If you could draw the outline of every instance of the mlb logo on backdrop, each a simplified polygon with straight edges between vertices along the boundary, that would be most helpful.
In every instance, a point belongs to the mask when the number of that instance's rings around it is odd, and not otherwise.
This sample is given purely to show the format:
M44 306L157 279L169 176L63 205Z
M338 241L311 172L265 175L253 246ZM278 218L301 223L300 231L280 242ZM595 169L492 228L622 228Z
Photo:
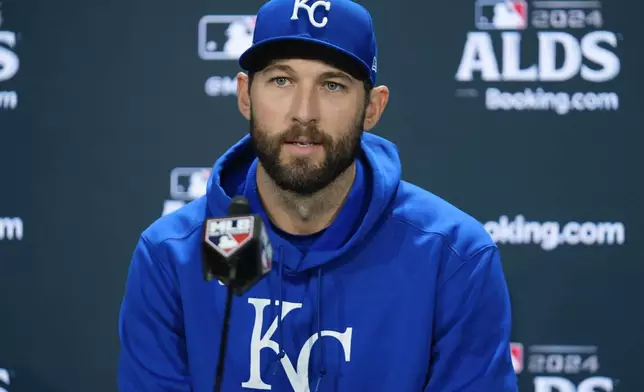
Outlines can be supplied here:
M516 374L520 374L524 368L524 346L520 343L510 343L510 347L512 363Z
M526 1L522 0L477 0L475 4L475 23L477 28L483 30L521 30L527 28L528 24L528 18L527 14L528 6Z
M211 172L211 168L207 167L179 167L171 170L170 193L171 197L177 200L182 200L189 201L200 197L206 194L207 185Z
M171 213L184 206L186 203L201 197L206 194L208 180L211 173L211 168L207 167L179 167L172 170L170 177L170 193L171 199L164 202L162 215L166 215Z
M254 33L256 16L252 15L206 15L201 18L198 27L198 50L200 58L204 60L237 60L245 50L251 47Z

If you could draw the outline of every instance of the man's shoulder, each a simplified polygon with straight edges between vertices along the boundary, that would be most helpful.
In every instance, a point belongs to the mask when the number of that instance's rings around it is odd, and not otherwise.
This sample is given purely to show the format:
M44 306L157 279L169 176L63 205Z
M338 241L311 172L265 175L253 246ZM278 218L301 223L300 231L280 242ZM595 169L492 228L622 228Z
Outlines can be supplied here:
M413 227L422 233L439 236L461 259L466 259L482 249L488 247L495 247L496 245L481 223L471 215L435 194L414 184L405 181L401 181L393 208L392 217Z
M144 230L141 235L149 245L155 247L167 241L179 241L184 240L196 234L198 237L206 215L206 198L204 196L194 200L182 207L157 219Z

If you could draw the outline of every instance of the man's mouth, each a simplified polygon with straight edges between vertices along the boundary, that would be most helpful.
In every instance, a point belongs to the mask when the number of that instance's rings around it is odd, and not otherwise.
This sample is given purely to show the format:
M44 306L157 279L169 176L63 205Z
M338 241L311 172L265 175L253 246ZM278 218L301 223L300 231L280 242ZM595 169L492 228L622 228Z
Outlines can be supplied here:
M287 144L292 144L301 147L310 147L322 144L318 143L308 138L304 137L298 137L298 138L286 141Z

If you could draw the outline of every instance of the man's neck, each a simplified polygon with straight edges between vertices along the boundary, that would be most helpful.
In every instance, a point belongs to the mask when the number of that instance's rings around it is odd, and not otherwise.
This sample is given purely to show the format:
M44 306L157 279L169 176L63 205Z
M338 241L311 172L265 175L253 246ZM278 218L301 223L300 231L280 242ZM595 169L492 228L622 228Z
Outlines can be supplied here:
M304 235L318 232L329 226L336 216L347 197L354 181L356 170L356 163L353 164L324 189L310 196L302 196L279 188L266 172L260 162L257 168L257 185L259 194L268 215L272 222L283 231L293 234Z

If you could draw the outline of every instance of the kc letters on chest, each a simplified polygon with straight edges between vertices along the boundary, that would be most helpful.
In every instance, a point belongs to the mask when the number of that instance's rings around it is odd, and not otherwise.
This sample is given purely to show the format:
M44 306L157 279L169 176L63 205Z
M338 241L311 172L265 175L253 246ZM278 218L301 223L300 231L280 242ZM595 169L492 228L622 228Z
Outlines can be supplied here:
M255 315L251 337L250 352L250 372L249 379L242 383L242 387L247 388L265 390L271 390L271 386L265 383L262 377L262 369L267 365L260 363L260 350L268 349L272 350L278 355L279 349L278 343L272 339L277 331L278 323L277 316L270 320L265 319L265 313L270 315L266 308L270 306L279 306L279 301L274 301L272 305L270 300L259 298L248 298L248 305L254 307ZM280 361L294 392L309 392L309 363L312 349L319 339L318 334L314 333L306 341L299 350L297 358L292 358L286 353ZM353 328L347 327L344 331L322 330L320 334L322 338L334 338L340 342L344 353L344 360L348 363L351 359L351 349ZM283 301L281 315L282 321L302 309L303 304ZM270 326L264 334L261 333L265 322L270 322Z

